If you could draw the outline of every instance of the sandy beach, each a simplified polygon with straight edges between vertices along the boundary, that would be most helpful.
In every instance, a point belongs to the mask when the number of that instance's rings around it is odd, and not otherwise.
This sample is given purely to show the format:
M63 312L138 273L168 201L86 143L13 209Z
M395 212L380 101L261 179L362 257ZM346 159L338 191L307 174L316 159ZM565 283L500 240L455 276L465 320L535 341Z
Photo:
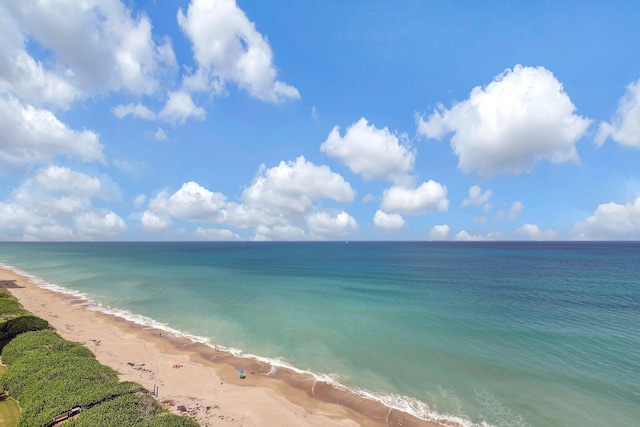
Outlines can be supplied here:
M145 328L116 317L85 308L84 301L43 289L29 282L27 278L5 269L0 269L0 286L8 289L28 311L46 320L66 339L82 343L91 349L101 363L111 367L120 373L121 380L136 381L149 390L158 389L157 400L174 413L191 415L203 426L341 426L435 426L439 424L425 422L395 410L390 410L382 405L315 381L311 376L306 377L282 368L274 372L273 368L252 359L237 358L230 354L183 338L172 337L160 330ZM246 374L242 380L237 373L242 368Z

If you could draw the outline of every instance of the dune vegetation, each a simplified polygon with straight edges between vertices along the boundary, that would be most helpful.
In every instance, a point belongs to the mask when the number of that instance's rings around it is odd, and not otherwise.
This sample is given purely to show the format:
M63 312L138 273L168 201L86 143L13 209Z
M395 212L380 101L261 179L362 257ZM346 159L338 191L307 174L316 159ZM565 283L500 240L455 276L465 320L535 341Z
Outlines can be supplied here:
M0 289L0 339L3 370L0 380L3 396L0 400L0 425L12 427L52 426L58 421L66 421L65 426L71 427L105 425L121 425L147 427L198 427L197 421L187 417L172 414L161 406L140 384L120 381L116 371L99 363L91 351L81 344L65 340L49 327L48 322L25 311L16 300L4 289Z

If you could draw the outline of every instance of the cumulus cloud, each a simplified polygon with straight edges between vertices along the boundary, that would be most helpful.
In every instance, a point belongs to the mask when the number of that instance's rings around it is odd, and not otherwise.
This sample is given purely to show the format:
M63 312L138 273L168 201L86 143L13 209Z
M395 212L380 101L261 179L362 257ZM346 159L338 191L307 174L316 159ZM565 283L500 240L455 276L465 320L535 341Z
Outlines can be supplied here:
M409 188L401 186L394 186L384 190L381 205L382 209L387 212L411 215L415 215L427 213L434 209L441 211L447 211L448 207L447 190L445 186L432 180L428 180L417 188Z
M147 107L140 103L135 104L131 103L125 105L118 105L112 109L112 114L118 118L123 118L129 115L139 118L149 120L155 119L155 113Z
M22 0L18 2L2 2L0 11L9 33L0 56L0 86L17 94L31 103L65 107L75 98L84 96L94 91L125 90L134 94L152 94L159 88L159 80L168 68L175 67L176 61L169 39L162 39L159 45L155 41L160 39L152 35L152 24L145 14L134 15L120 0L88 0L83 2ZM52 60L44 64L33 57L27 50L29 40L34 40L52 53Z
M108 177L98 178L60 166L52 165L38 170L27 176L19 186L15 188L5 201L0 201L0 228L7 238L33 241L42 240L86 240L111 238L125 231L127 226L118 215L108 210L97 209L93 204L95 200L118 201L121 196L119 187Z
M28 165L45 163L59 156L71 157L86 162L104 162L103 146L99 141L99 136L93 132L85 130L81 131L72 130L65 124L58 120L53 113L45 109L38 109L31 105L24 105L13 96L6 94L0 96L0 151L0 167L9 169L13 169Z
M72 170L67 167L52 165L39 170L34 174L33 182L43 190L51 193L55 193L59 191L66 192L72 191L75 195L87 197L93 197L99 194L102 188L101 181L97 178Z
M491 190L487 190L483 193L480 186L475 185L469 188L469 199L464 199L462 203L462 208L467 206L472 205L478 206L479 205L486 204L493 193Z
M97 210L80 214L75 217L75 224L77 232L82 239L112 238L126 231L127 227L123 219L113 212L106 210Z
M429 240L437 241L440 240L449 240L450 227L445 224L441 225L434 225L429 232Z
M227 229L220 229L206 228L198 227L194 233L195 237L200 240L213 241L235 241L242 240L240 236Z
M255 233L254 240L259 241L265 241L278 240L293 241L305 239L306 234L302 228L289 224L284 225L278 225L272 226L260 225L255 228Z
M168 99L165 105L158 115L161 119L174 124L183 124L188 118L192 117L199 120L204 120L206 117L206 111L200 107L196 106L193 101L190 94L184 91L173 91L168 94Z
M515 201L511 206L508 211L508 218L511 220L515 220L516 217L521 214L524 209L524 208L523 204L519 201Z
M556 232L552 229L548 229L545 231L541 230L537 225L533 224L525 224L516 230L516 233L526 235L529 239L539 241L552 240L556 240L558 236Z
M223 214L222 210L225 206L227 197L220 193L210 191L195 182L191 181L183 184L179 190L170 195L165 191L162 192L149 202L149 209L154 213L188 220L217 221L221 219Z
M74 239L74 234L72 229L56 224L50 224L39 226L31 225L24 227L22 239L24 241L66 241Z
M377 129L374 125L370 125L364 117L357 122L351 125L342 138L338 125L334 127L326 140L320 147L321 151L331 156L338 158L355 173L362 175L365 179L382 178L396 181L414 169L415 157L415 149L410 145L406 135L397 136L391 133L387 128Z
M34 210L17 203L10 201L7 203L0 201L0 229L7 231L18 229L21 230L28 225L39 226L49 221L47 218L40 215Z
M485 88L477 87L472 90L468 99L454 105L450 110L441 105L426 119L418 116L418 132L429 138L441 139L446 133L453 132L450 142L453 150L459 159L458 167L466 174L475 170L481 175L488 176L504 173L518 174L532 169L538 161L546 159L554 163L579 162L575 144L585 133L592 120L574 114L576 109L560 83L550 71L542 67L525 67L518 65L511 70L507 69Z
M162 231L167 229L171 224L171 220L168 218L162 218L158 215L148 210L143 213L141 219L141 223L144 229L152 231Z
M393 214L387 213L381 210L377 210L374 216L373 221L375 227L388 231L395 231L400 229L405 226L405 220L401 215L397 214Z
M576 239L589 240L636 240L640 239L640 196L635 201L624 204L620 204L612 202L599 205L593 215L575 224L574 229L578 234Z
M456 241L483 241L484 239L482 236L478 235L473 235L469 234L466 230L463 230L456 234L456 235L454 239Z
M133 206L137 209L141 209L144 205L146 202L147 198L145 194L140 193L133 197L132 202Z
M168 139L166 132L161 128L159 126L154 134L155 139L159 141L164 141Z
M621 145L631 147L640 148L640 80L639 80L628 85L625 95L619 101L617 110L610 123L602 122L596 135L595 142L599 145L603 144L608 137Z
M355 193L351 187L342 176L331 171L329 167L324 165L317 166L300 156L294 161L285 162L281 161L279 165L268 169L262 164L250 187L245 189L242 196L243 200L251 207L270 210L277 214L282 214L287 216L307 213L311 209L313 201L320 199L328 199L345 202L353 201Z
M63 167L53 165L37 171L25 179L22 184L12 192L10 200L44 216L60 221L70 218L81 211L90 210L92 205L92 199L111 200L120 200L120 188L107 177L100 179Z
M207 89L217 94L228 80L246 91L253 97L264 101L277 103L292 99L297 99L301 96L296 88L277 80L277 72L273 62L271 47L265 37L256 30L255 25L237 5L235 0L192 0L185 14L181 8L177 16L180 28L192 42L194 57L198 65L198 70L185 81L185 87L200 90Z
M311 237L320 239L345 237L357 231L359 226L354 218L344 211L340 211L336 215L326 211L318 211L307 215L306 220L307 227Z

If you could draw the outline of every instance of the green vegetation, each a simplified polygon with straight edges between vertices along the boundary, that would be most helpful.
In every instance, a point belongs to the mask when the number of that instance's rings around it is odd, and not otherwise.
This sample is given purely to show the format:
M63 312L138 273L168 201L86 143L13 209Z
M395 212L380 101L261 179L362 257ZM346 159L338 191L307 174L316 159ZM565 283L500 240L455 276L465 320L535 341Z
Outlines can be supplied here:
M7 394L8 393L3 392L0 395L0 426L7 427L16 427L20 416L20 407L18 401L12 398ZM0 377L6 369L6 367L0 364Z
M27 315L31 315L28 311L24 310L20 303L4 288L0 288L0 330L4 329L6 321L20 316Z
M49 351L53 353L63 353L72 356L94 357L92 352L81 344L62 339L57 333L51 330L44 330L31 333L20 336L11 341L10 346L6 346L2 352L2 359L5 364L10 365L14 363L18 358L25 356L32 352L36 352Z
M142 427L197 427L198 425L195 421L189 418L171 414L161 408L153 398L147 395L133 394L124 395L83 412L77 419L72 420L65 424L65 427L88 427L112 425L124 426L134 425Z
M43 330L47 329L49 325L47 321L38 317L31 315L26 315L7 320L4 331L5 337L12 338L24 332Z
M0 289L0 331L6 344L2 349L2 362L8 366L0 371L0 385L11 397L0 398L0 425L11 427L38 427L46 425L56 416L79 406L84 410L76 417L68 421L65 426L88 426L107 425L151 427L198 427L193 419L172 414L160 406L153 397L142 393L141 385L131 382L120 382L116 371L99 363L90 350L79 343L67 341L48 328L47 322L24 311L18 302L5 289Z
M5 336L4 330L8 321L21 316L30 315L31 313L27 312L13 296L4 288L0 288L0 352L2 348L11 338Z

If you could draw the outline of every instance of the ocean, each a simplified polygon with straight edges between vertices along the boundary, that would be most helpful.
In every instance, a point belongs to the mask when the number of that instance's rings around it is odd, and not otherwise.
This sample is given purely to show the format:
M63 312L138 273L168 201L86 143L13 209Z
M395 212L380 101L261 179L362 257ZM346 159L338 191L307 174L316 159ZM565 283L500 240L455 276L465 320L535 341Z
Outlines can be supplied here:
M640 242L270 242L105 242L101 243L0 243L0 264L29 274L38 284L62 292L79 294L91 300L94 308L230 349L239 354L269 359L276 365L312 372L325 381L346 386L422 418L447 417L470 426L640 426Z

